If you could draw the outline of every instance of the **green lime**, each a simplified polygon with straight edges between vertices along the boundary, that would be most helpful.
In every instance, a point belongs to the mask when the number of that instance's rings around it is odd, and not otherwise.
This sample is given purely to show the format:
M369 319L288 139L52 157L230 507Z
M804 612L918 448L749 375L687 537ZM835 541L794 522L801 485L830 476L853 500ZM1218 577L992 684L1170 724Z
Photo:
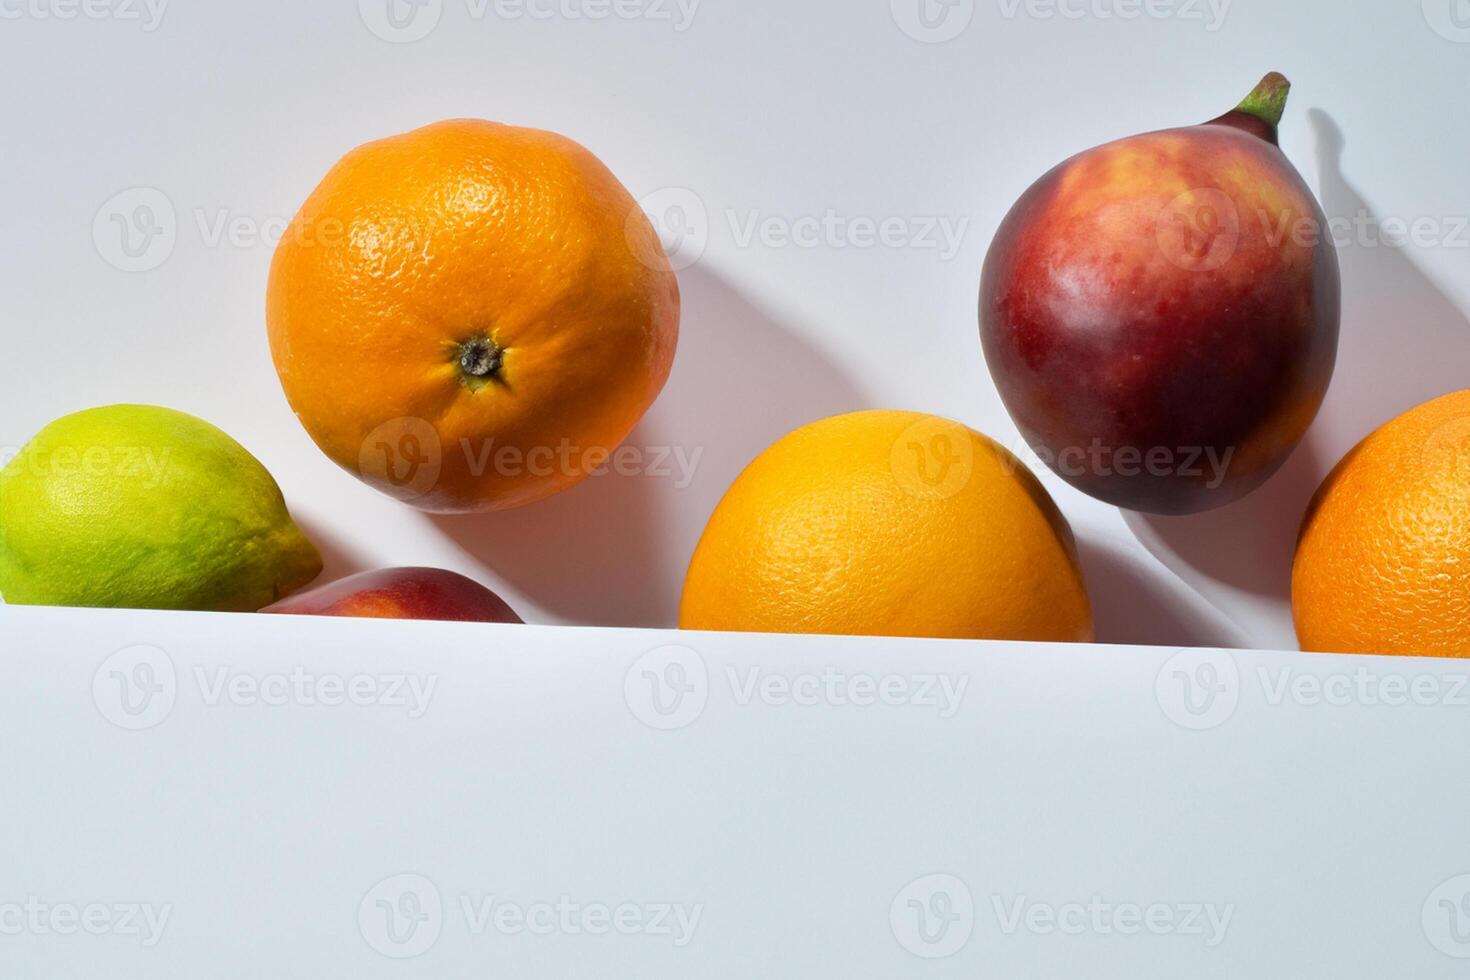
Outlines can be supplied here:
M290 518L279 486L258 460L220 429L190 415L159 407L119 405L80 412L60 419L42 430L0 473L0 597L11 604L254 612L310 582L322 569L320 554Z

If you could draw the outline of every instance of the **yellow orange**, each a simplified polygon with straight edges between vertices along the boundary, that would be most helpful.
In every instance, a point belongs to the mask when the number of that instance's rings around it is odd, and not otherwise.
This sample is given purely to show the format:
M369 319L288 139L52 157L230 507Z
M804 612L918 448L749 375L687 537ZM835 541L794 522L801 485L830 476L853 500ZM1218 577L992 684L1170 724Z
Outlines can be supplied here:
M1059 641L1086 641L1092 638L1091 612L1070 529L1041 484L1015 457L991 440L957 422L912 412L869 411L826 419L795 431L764 452L743 472L718 505L694 553L683 592L680 620L683 629Z
M675 350L679 315L678 284L652 226L625 188L591 152L556 134L476 120L451 120L362 146L342 159L308 198L276 251L271 270L267 311L271 350L289 402L312 437L328 456L379 489L427 510L451 512L500 509L525 504L570 486L600 467L649 407L667 380Z
M1296 630L1303 649L1322 652L1470 657L1470 392L1453 393L1413 409L1378 429L1344 458L1322 484L1306 515L1294 563L1292 594Z

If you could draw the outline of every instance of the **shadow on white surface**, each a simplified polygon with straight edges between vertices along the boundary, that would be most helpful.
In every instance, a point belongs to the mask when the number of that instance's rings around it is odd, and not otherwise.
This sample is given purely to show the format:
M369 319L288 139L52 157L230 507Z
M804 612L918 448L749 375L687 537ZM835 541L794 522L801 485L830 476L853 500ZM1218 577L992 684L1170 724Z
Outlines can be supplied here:
M1173 518L1127 514L1125 520L1144 547L1186 582L1204 588L1201 576L1256 594L1289 601L1291 568L1301 517L1322 479L1354 443L1391 418L1432 398L1470 385L1470 320L1411 259L1404 249L1382 241L1379 216L1341 171L1345 137L1327 112L1315 108L1308 113L1316 134L1322 206L1331 220L1351 222L1338 249L1343 285L1342 333L1336 374L1319 419L1283 470L1252 496L1219 510L1191 517ZM1358 231L1360 224L1370 230L1366 239Z
M1405 248L1378 241L1374 244L1355 244L1339 249L1344 289L1343 337L1336 378L1327 405L1336 430L1349 429L1353 436L1329 462L1333 465L1353 444L1395 416L1443 394L1470 387L1470 318L1413 262ZM1340 167L1345 141L1341 130L1325 111L1315 108L1308 113L1317 135L1321 183L1328 215L1355 221L1364 215L1371 234L1381 239L1380 216L1344 177Z
M1184 647L1230 648L1248 645L1241 631L1222 614L1209 614L1205 597L1188 594L1186 586L1172 583L1142 567L1121 548L1115 548L1104 541L1078 537L1079 556L1093 608L1096 642L1108 644Z
M1244 499L1217 510L1186 517L1170 517L1126 512L1125 521L1143 546L1186 582L1195 583L1199 575L1247 592L1284 600L1289 597L1291 565L1301 518L1311 497L1332 464L1311 432L1281 470L1261 488Z
M309 516L304 516L293 510L293 519L319 551L323 560L323 572L307 588L328 584L360 572L372 570L379 567L368 553L352 547L346 540L327 530L326 526Z
M553 498L519 510L489 515L432 517L432 523L477 562L556 617L579 624L628 627L674 626L685 566L709 513L741 469L766 446L799 425L822 417L867 407L867 397L844 373L714 273L697 266L680 274L683 306L680 346L671 378L657 404L626 442L647 449L669 447L694 462L692 482L683 487L675 476L596 476Z

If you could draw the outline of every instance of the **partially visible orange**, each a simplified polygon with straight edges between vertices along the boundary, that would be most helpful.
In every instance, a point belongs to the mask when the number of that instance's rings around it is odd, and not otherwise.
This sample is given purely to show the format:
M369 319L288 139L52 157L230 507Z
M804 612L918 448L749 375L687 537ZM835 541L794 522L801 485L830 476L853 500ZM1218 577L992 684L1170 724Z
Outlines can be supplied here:
M933 416L899 411L869 411L826 419L795 431L764 452L742 473L718 505L694 553L683 592L680 627L703 630L1085 642L1092 638L1091 612L1071 530L1043 487L1018 459L990 439L958 423Z
M289 402L312 437L328 456L382 491L433 512L492 510L521 505L565 489L605 464L663 388L675 353L679 315L679 288L656 233L630 194L594 155L556 134L476 120L450 120L362 146L343 157L308 198L276 251L270 274L267 315L272 352Z
M1304 650L1323 652L1470 657L1470 392L1453 393L1413 409L1378 429L1343 459L1324 482L1307 512L1294 563L1292 595L1297 634Z

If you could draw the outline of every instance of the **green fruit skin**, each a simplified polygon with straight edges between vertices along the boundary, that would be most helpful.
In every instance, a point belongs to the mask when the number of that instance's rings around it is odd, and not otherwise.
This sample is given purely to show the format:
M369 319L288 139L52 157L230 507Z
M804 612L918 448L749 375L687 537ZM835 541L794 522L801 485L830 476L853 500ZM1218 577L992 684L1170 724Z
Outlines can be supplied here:
M0 596L9 604L212 611L256 611L311 582L322 570L321 555L291 519L278 485L258 460L221 430L195 417L167 408L120 404L63 417L42 430L0 473Z

